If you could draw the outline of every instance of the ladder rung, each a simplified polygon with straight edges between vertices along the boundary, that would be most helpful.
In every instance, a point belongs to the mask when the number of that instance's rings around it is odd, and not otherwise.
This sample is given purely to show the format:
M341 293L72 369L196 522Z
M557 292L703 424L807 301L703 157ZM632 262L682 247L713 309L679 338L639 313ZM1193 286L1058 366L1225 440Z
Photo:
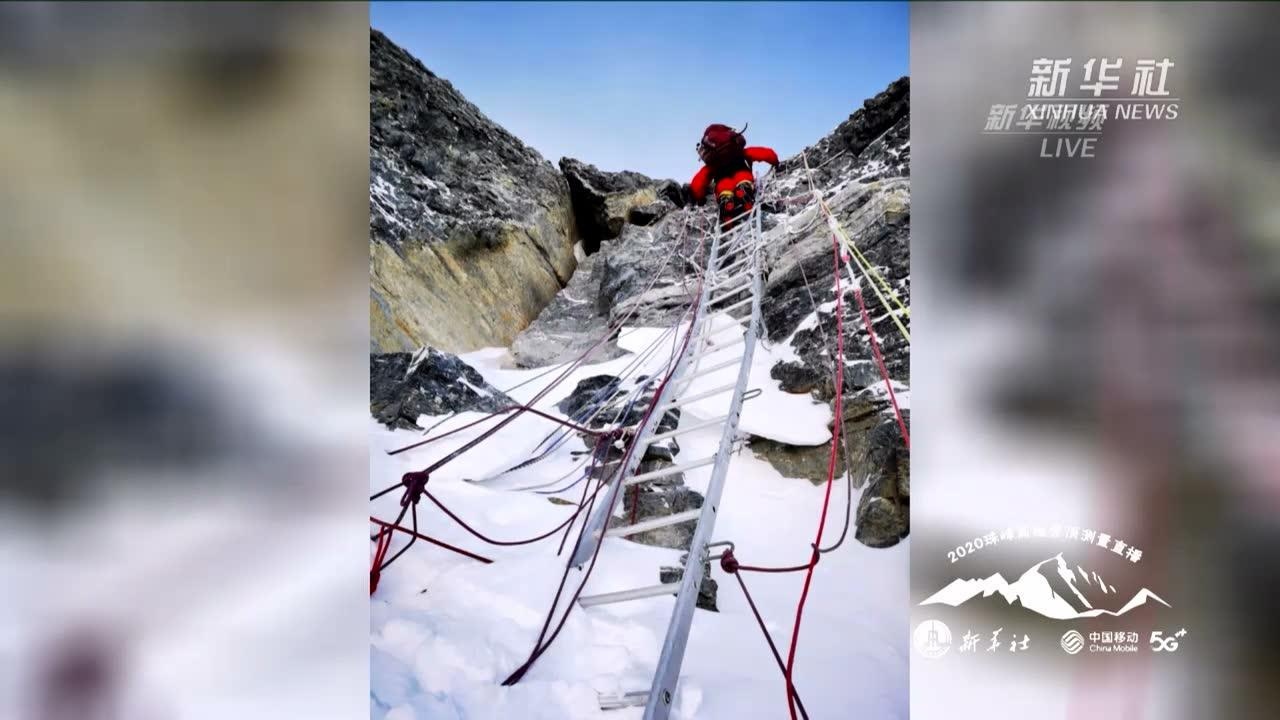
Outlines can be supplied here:
M742 292L747 291L753 283L749 282L739 286L732 291L707 300L706 306L710 307L716 304L733 298Z
M701 509L692 509L683 512L648 520L631 525L608 529L605 534L606 537L624 537L685 522L696 520L701 514Z
M689 403L698 401L719 394L732 390L736 387L736 383L730 383L692 396L679 398L670 402L664 404L657 410L662 412L679 407Z
M753 239L748 233L740 233L736 230L728 236L729 240L720 246L720 250L723 251L727 248L732 249L745 244ZM740 237L734 238L734 233L739 233Z
M691 374L684 375L679 379L683 381L688 381L710 373L718 371L732 366L741 364L741 357L728 360L710 367L700 369L696 372Z
M744 305L750 304L754 299L754 297L749 297L745 299L726 307L716 309L715 312L723 313L727 313Z
M698 357L710 355L727 349L731 349L745 342L745 335L724 343L711 345L706 349L697 354L693 357ZM738 330L741 331L739 326Z
M735 323L733 324L726 324L717 329L713 329L709 323L700 334L701 339L708 339L717 335L732 331L734 332L741 333L745 331L740 324Z
M751 258L748 256L729 265L717 269L718 273L734 270L749 262Z
M729 284L729 283L738 281L740 279L750 275L750 271L746 271L729 277L711 286L709 290L714 291Z
M626 590L580 597L578 603L583 607L589 607L665 595L673 595L677 593L680 586L679 582L669 583Z
M721 244L718 250L719 254L719 257L723 258L739 248L744 244L742 239L738 238L738 239L731 238Z
M648 690L641 691L632 691L620 694L616 693L606 694L602 693L598 695L600 706L602 710L608 710L619 709L630 707L642 706L646 704L649 694Z
M699 354L707 354L718 351L722 348L733 347L741 340L745 329L739 323L735 323L707 333L699 338L704 344ZM726 334L732 331L740 334L737 336L730 335L730 337L719 339L714 339L716 335Z
M624 487L681 473L685 471L713 464L716 456L712 455L704 459L687 463L674 465L627 478L623 483Z
M695 425L687 427L679 427L673 430L652 436L649 440L650 445L654 443L659 442L690 432L722 424L729 416L725 416L719 418Z

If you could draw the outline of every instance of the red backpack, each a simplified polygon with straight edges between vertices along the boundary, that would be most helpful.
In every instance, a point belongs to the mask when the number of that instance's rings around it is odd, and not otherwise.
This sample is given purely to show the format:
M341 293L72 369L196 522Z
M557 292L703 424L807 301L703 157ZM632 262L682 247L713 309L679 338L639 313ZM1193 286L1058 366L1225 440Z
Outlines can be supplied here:
M743 131L738 131L728 126L720 124L712 124L707 127L702 138L697 147L699 156L715 175L722 176L733 173L742 167L747 166L744 151L746 143Z

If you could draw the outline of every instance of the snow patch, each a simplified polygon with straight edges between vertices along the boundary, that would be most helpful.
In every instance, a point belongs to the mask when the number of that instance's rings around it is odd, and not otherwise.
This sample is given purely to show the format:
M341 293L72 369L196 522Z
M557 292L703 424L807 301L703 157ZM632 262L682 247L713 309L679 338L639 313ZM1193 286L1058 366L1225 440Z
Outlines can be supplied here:
M495 547L479 542L427 501L418 506L420 529L439 539L492 557L488 566L420 541L384 573L371 605L371 719L376 720L430 719L633 720L641 716L639 708L605 712L598 708L598 693L646 689L650 683L675 598L665 597L572 610L558 639L517 686L503 687L501 681L524 661L533 646L565 565L556 552L560 534L529 546ZM853 705L870 718L907 718L907 609L909 541L887 549L872 549L851 541L817 565L796 663L804 669L804 700L812 717L840 717ZM539 462L487 483L466 482L521 463L555 425L540 418L520 415L499 436L432 473L429 488L455 513L493 538L516 539L541 534L563 522L574 507L548 502L548 496L511 488L551 481L580 467L584 442L574 437ZM724 720L785 714L777 667L734 580L714 566L720 612L696 611L672 717L684 720ZM743 561L761 564L794 564L806 558L826 489L784 477L746 448L734 457L717 518L716 537L733 540ZM743 406L742 430L788 442L818 444L828 439L828 406L780 391L768 374L778 351L758 343L748 382L763 392ZM389 457L384 451L420 439L417 433L388 430L370 419L370 489L376 492L453 451L489 428L486 422L409 453ZM656 584L660 567L678 564L681 552L607 538L584 595ZM778 644L786 645L799 584L793 575L754 577L750 587ZM506 389L546 371L502 368L508 352L491 347L461 356L493 386ZM562 418L554 406L587 376L618 373L636 357L628 355L575 369L535 407ZM632 352L661 338L659 349L636 372L656 372L679 346L654 328L627 328L619 343ZM681 457L691 459L713 454L721 438L718 428L681 435ZM733 382L736 369L696 379L686 395ZM691 403L685 424L723 413L726 393L718 406ZM371 504L376 517L395 517L400 495L393 492ZM711 467L687 471L685 481L693 490L706 491ZM484 417L482 413L461 413L433 430L436 435ZM550 377L507 392L518 402L529 402ZM582 489L576 487L555 495L576 504ZM840 533L840 523L828 523L827 545ZM734 321L722 316L712 319L717 330ZM583 576L575 569L567 581L573 589ZM844 513L835 500L832 518Z

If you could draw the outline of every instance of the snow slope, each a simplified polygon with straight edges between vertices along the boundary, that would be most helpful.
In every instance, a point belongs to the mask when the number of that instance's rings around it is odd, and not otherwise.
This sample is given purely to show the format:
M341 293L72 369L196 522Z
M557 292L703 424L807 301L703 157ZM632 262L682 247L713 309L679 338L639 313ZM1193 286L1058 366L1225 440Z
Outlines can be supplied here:
M556 555L560 534L530 546L498 548L473 539L425 499L418 511L423 532L496 559L490 566L419 542L385 572L371 604L371 719L376 720L560 720L640 718L641 708L601 712L596 693L647 689L674 602L670 596L588 608L573 607L562 635L517 686L499 685L530 653L566 561ZM796 661L796 684L812 718L907 718L908 541L887 549L871 549L851 539L817 565ZM532 485L567 486L579 461L570 452L585 447L576 437L539 463L495 478L490 477L524 459L554 426L542 418L521 416L496 437L432 475L429 488L456 513L493 538L516 539L540 534L564 521L574 506L550 503L547 495L516 489ZM732 720L787 717L783 680L734 580L713 564L712 575L719 583L718 612L696 611L673 716L687 720ZM716 540L734 540L740 560L752 564L798 564L807 559L825 488L786 478L744 448L732 463L716 526ZM769 350L758 346L750 384L764 391L744 407L742 430L792 442L817 445L828 439L829 410L806 397L782 393L768 376ZM676 565L681 552L607 538L584 595L656 584L659 565ZM397 482L404 471L421 469L484 431L486 424L393 458L382 451L420 440L418 433L387 430L370 419L371 493ZM780 648L787 647L803 575L747 574L745 578ZM503 369L505 349L486 349L462 356L491 384L504 390L543 371ZM535 406L548 413L583 377L620 371L634 355L580 368ZM710 429L681 437L682 457L699 458L714 452L719 431ZM833 490L827 544L839 534L844 513L842 487ZM663 332L639 327L623 333L622 346L635 351ZM399 509L397 492L373 502L372 514L390 520ZM711 467L686 472L687 485L703 493ZM526 403L550 377L509 393ZM732 381L717 374L699 379L691 392ZM435 429L434 435L482 416L464 413ZM581 486L558 494L576 504ZM652 369L663 361L660 351L645 364ZM693 406L681 422L699 422ZM582 578L576 569L570 575L570 589Z

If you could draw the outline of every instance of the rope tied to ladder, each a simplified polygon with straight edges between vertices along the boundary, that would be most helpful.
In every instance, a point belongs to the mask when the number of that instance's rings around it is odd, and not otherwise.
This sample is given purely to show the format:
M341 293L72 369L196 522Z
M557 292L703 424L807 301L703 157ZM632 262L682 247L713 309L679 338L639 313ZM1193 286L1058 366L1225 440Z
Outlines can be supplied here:
M781 673L787 680L787 670L780 653L739 571L749 568L740 564L733 552L732 547L723 551L720 557L720 566L723 571L735 577L766 641ZM793 699L802 718L809 719L798 692L788 679L789 698Z

